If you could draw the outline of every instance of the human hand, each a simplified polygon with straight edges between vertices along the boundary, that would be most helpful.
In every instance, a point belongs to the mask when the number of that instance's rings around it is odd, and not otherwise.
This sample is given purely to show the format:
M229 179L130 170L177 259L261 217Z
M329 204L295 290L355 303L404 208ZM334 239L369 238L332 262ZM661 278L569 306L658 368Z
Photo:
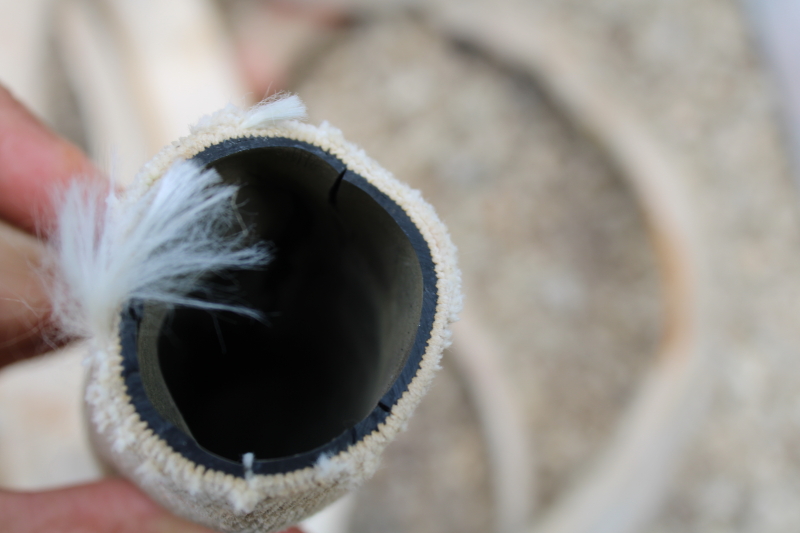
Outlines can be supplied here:
M36 235L45 240L54 222L53 190L64 187L71 179L106 181L78 148L53 133L28 112L6 89L0 86L0 367L17 360L40 354L52 347L52 335L48 336L49 305L46 291L36 270L45 249ZM211 533L207 529L170 515L129 482L121 479L108 479L89 484L35 493L12 492L0 489L0 533ZM293 527L285 533L302 533Z
M54 207L51 202L54 188L64 186L70 179L103 180L86 156L76 147L54 134L36 119L4 89L0 86L0 367L13 361L35 355L48 349L47 337L43 335L49 313L46 293L36 269L43 252L43 245L33 236L37 230L45 233L54 220Z

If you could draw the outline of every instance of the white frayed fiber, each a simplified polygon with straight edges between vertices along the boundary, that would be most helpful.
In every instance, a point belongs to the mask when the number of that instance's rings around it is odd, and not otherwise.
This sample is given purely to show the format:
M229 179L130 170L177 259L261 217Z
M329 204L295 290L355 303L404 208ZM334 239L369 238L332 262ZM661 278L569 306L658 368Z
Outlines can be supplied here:
M211 301L190 296L195 291L213 296L212 289L204 285L205 275L229 270L262 268L269 261L269 250L264 243L245 246L245 234L239 226L234 205L237 187L223 184L215 170L204 170L194 163L185 161L174 164L145 194L119 197L116 191L97 185L75 182L64 192L52 241L52 252L47 271L51 286L54 319L65 335L102 338L112 333L114 319L125 303L132 299L160 302L169 305L182 305L211 310L226 310L261 319L257 311L240 305Z
M249 481L253 478L254 474L253 469L253 465L255 460L255 456L253 452L249 452L242 455L242 463L244 468L245 474L245 479Z
M241 127L247 129L262 129L271 126L273 123L284 120L297 120L306 118L307 114L305 105L297 95L289 95L279 94L262 102L250 109L242 120Z

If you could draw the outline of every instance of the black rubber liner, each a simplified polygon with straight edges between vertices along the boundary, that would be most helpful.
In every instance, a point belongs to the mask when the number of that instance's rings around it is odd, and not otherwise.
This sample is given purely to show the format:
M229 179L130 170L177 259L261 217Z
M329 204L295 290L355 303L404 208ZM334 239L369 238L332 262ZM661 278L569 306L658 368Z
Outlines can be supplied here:
M178 308L166 317L157 347L161 373L186 424L172 422L148 397L140 366L140 326L148 305L133 301L122 315L120 328L125 382L137 412L155 433L186 458L212 469L244 477L241 455L251 451L256 457L252 472L263 474L287 472L315 464L321 454L336 455L378 428L414 378L429 340L437 301L436 276L428 245L405 212L388 197L332 155L311 144L284 138L243 138L224 141L201 152L193 160L217 169L224 179L243 185L238 200L245 223L261 230L259 237L274 243L274 260L261 272L231 273L213 280L218 284L236 288L239 299L267 314L267 324L228 314Z

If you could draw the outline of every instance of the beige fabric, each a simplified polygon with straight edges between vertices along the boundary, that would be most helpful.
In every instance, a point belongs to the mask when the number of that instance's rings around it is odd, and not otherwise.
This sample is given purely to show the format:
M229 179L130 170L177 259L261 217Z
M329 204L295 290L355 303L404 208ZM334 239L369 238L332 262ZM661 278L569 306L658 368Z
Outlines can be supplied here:
M419 229L429 246L437 275L438 302L431 336L417 374L386 420L378 429L347 450L332 457L323 457L314 466L283 474L252 476L249 480L209 470L184 458L153 433L140 418L131 403L121 374L121 349L117 339L91 354L86 399L94 445L102 457L156 500L176 514L225 532L274 531L300 521L336 499L368 478L376 471L382 450L402 429L429 386L439 363L442 351L450 342L449 324L455 320L461 305L460 274L456 266L455 249L443 224L418 192L399 182L357 147L345 141L340 131L326 124L316 127L295 121L280 122L267 129L250 130L242 127L248 112L229 107L204 120L186 137L166 148L143 168L129 194L139 194L154 184L176 160L190 158L210 146L230 138L279 136L311 143L339 157L351 171L357 172L402 207Z

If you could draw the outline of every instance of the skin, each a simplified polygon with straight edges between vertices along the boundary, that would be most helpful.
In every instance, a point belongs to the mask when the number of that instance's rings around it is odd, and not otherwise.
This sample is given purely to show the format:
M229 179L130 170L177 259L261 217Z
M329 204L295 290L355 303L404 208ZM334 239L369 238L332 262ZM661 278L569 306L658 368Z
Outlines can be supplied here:
M54 221L53 191L64 187L72 180L90 180L107 181L80 149L53 133L0 86L0 368L15 361L35 356L52 348L54 342L48 336L49 301L36 269L41 259L44 245ZM211 533L207 529L170 515L129 482L119 479L107 479L89 484L40 492L14 492L0 489L0 532L11 533ZM292 528L284 533L302 533L298 528Z
M44 289L35 271L42 255L43 244L33 236L38 232L45 237L55 217L51 200L52 191L67 184L71 179L103 180L90 162L78 148L54 134L34 117L4 89L0 86L0 366L47 351L50 347L42 334L46 327L49 307Z

